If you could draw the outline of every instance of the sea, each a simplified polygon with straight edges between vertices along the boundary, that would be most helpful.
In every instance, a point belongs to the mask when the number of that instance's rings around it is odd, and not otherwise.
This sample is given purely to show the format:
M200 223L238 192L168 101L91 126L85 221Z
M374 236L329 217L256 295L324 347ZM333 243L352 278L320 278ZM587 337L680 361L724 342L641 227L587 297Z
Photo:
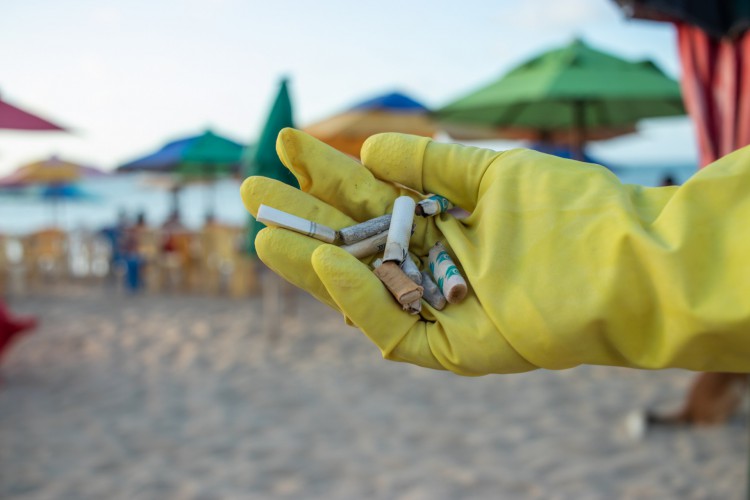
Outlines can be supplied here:
M133 221L139 212L144 214L148 225L159 226L167 219L171 209L172 195L166 187L151 181L148 174L133 174L109 175L87 178L78 185L85 196L59 201L49 201L30 193L16 194L0 193L0 234L13 235L24 235L53 225L68 231L78 230L95 231L114 224L121 212ZM231 225L244 225L250 216L245 209L239 195L240 179L223 179L210 184L188 184L179 193L179 204L182 221L188 228L199 229L205 221L207 213L212 213L219 222ZM623 183L658 187L666 177L671 177L678 184L684 183L698 170L695 165L644 165L628 167L615 167L611 169Z

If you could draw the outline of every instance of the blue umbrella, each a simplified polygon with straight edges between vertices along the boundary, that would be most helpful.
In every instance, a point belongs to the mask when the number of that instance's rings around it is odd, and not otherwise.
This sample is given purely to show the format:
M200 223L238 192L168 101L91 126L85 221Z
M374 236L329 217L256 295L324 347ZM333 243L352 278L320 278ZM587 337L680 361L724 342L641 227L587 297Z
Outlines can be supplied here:
M98 197L74 184L50 184L44 186L39 190L38 195L42 200L48 201L52 203L53 216L55 225L59 225L58 208L60 204L70 201L96 201Z
M39 194L42 199L54 201L64 201L68 200L79 201L94 200L98 198L96 196L82 189L78 186L74 184L55 184L45 186L42 188Z
M239 164L244 149L244 145L225 137L215 134L209 130L202 134L179 139L168 143L156 151L152 153L124 164L117 168L117 172L127 172L140 171L166 173L184 171L194 171L199 164L206 165L206 171L215 169L214 167L234 168Z
M166 144L155 152L119 166L116 170L120 172L130 172L139 171L155 173L168 173L177 174L181 177L174 182L170 189L172 193L173 212L177 212L178 206L178 194L184 182L189 179L204 179L213 180L219 175L236 171L240 163L245 146L237 142L207 130L202 134L173 141ZM211 198L216 197L212 192Z

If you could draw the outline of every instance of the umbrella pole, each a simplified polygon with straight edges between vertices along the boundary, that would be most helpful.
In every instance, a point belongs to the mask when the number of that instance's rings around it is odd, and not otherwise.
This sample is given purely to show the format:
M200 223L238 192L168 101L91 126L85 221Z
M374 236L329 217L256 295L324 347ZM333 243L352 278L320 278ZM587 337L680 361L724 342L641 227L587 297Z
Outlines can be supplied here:
M585 105L583 101L579 100L572 101L572 121L573 125L571 133L572 158L579 161L584 161L585 126Z

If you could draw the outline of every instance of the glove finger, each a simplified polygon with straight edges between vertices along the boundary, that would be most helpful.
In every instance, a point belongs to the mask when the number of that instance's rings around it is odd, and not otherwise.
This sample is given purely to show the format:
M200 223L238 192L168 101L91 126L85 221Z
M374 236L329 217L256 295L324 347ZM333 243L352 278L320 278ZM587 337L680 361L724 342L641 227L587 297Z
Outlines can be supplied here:
M378 179L359 162L309 135L295 129L287 128L280 132L277 141L277 152L283 164L293 172L300 184L300 189L324 201L357 221L362 221L382 215L393 202L404 190Z
M491 150L452 144L435 143L430 138L394 133L383 133L371 137L363 144L361 157L364 165L380 179L401 184L422 193L435 193L447 198L456 205L468 211L473 211L476 205L481 181L485 173L493 162L502 154Z
M338 308L380 348L384 358L401 361L436 369L444 369L431 352L426 333L427 324L419 317L406 313L371 270L365 265L339 248L329 245L321 245L312 254L312 266Z
M324 243L294 232L278 228L265 228L256 235L255 245L258 256L270 269L294 285L312 294L315 298L333 308L338 309L324 286L312 268L311 257L314 251Z
M307 291L319 300L334 308L335 304L313 270L311 264L311 256L314 250L323 243L310 237L279 228L265 228L256 236L255 247L259 258L272 270L294 285ZM246 208L252 215L256 217L259 206L263 204L286 211L295 215L327 225L335 229L348 226L354 223L352 219L320 200L295 188L274 179L255 176L245 180L240 189L243 202Z
M348 226L355 223L355 221L335 208L315 197L279 181L265 177L254 176L246 179L241 186L240 191L242 200L247 210L255 217L260 205L263 204L336 229Z

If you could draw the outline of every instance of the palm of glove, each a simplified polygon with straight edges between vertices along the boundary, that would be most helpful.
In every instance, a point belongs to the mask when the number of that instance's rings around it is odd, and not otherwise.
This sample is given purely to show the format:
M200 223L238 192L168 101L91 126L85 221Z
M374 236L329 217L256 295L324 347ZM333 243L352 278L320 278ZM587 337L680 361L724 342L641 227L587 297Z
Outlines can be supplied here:
M579 189L575 168L594 168L573 162L565 162L572 174L536 175L535 186L523 186L531 177L521 171L524 161L499 161L505 155L537 154L522 151L499 153L487 150L434 143L428 139L396 134L373 136L362 149L362 164L298 131L286 128L279 136L276 149L285 165L298 177L301 191L270 179L253 176L242 185L242 199L253 216L262 203L338 229L388 213L397 196L437 193L472 214L462 221L448 215L429 218L415 217L416 227L409 250L422 259L437 240L445 242L463 270L471 291L464 301L438 312L424 303L421 316L412 316L403 311L367 265L334 246L283 229L266 228L255 239L259 256L272 270L341 312L380 348L384 357L467 375L527 371L540 365L529 361L534 353L520 354L524 343L518 341L518 334L533 335L537 332L520 332L515 319L522 314L527 324L540 323L540 342L544 342L544 320L548 311L539 310L538 304L565 302L565 294L580 292L580 283L561 283L553 290L536 290L534 285L548 286L550 269L527 266L535 261L544 262L551 248L565 257L566 228L557 221L560 206L550 207L542 195L534 204L534 190L546 190L545 183L556 182L556 189ZM602 200L592 203L584 197L565 208L579 213L593 208L600 213ZM555 294L555 301L529 294L529 289L541 294ZM523 205L516 199L520 188L525 194ZM600 178L604 185L613 181L606 176Z
M308 291L321 301L339 310L380 348L386 358L467 374L479 374L497 371L497 366L506 366L510 372L534 368L514 352L480 306L481 301L473 292L461 303L438 312L423 303L423 315L415 317L404 312L374 275L366 262L361 262L335 247L283 229L267 228L257 236L256 247L260 257L269 267L292 283ZM421 183L421 165L408 165L409 158L426 145L426 139L400 136L383 136L372 140L363 150L363 162L374 161L380 168L372 171L353 159L298 131L286 129L279 136L277 148L283 162L299 179L301 191L268 178L256 177L246 180L242 187L242 197L249 211L255 215L260 204L269 205L337 229L389 213L396 198L407 193L418 199L418 192L434 192L445 195L454 191L427 190ZM458 263L477 262L476 245L482 236L475 223L465 224L450 216L426 218L415 217L416 228L410 244L411 253L425 259L431 246L439 239L455 251ZM464 199L450 199L457 205L473 209ZM390 139L405 141L397 144L379 143Z

